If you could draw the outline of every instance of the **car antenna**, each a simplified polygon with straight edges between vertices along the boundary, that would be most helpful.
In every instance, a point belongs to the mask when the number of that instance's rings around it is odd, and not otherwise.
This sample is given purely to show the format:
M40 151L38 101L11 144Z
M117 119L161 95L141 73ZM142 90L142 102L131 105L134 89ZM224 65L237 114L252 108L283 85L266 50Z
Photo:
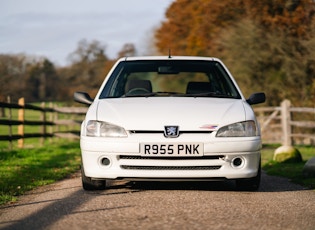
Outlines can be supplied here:
M171 58L171 49L169 47L169 53L168 58Z

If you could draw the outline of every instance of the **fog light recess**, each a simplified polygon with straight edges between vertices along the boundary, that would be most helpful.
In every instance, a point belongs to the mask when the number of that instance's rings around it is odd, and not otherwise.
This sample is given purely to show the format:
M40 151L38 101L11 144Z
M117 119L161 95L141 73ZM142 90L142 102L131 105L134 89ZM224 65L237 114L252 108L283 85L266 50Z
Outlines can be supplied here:
M100 163L101 161L101 165L105 166L109 166L111 162L110 163L110 159L106 157L102 157L104 158L101 158Z
M236 168L240 168L243 167L244 163L245 165L245 160L241 157L236 157L232 159L231 163L232 167Z

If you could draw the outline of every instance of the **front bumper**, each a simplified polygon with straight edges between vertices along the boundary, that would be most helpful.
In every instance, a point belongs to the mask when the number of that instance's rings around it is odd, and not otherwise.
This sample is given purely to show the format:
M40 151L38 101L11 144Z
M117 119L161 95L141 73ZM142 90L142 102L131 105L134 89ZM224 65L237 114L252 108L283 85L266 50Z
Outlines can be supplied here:
M81 147L82 159L85 175L94 179L114 179L147 180L212 180L231 179L250 178L256 176L260 162L260 156L261 142L260 137L234 138L216 138L212 142L204 135L189 135L174 139L169 139L162 137L155 137L153 133L150 137L146 136L141 137L123 138L99 138L82 136L80 141ZM187 157L178 158L156 157L152 158L148 157L141 157L140 152L140 140L144 142L155 140L157 142L178 142L182 143L187 142L200 142L204 143L204 157Z

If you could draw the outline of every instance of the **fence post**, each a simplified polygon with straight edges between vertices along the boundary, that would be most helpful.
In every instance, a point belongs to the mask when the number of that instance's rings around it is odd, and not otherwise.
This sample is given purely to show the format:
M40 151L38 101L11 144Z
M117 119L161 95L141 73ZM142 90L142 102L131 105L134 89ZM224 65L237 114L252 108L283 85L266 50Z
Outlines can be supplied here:
M291 133L292 133L290 121L291 121L290 106L291 105L290 101L286 99L281 104L281 116L282 134L282 145L285 146L291 146L292 144Z
M41 147L42 145L43 147L46 137L46 117L45 106L45 102L43 102L41 103L41 107L43 110L42 109L41 119L43 123L41 130L42 136L40 140Z
M13 146L12 143L12 127L11 123L12 119L12 110L13 109L9 108L9 116L8 118L10 122L9 127L9 138L10 136L9 144L9 148L11 151ZM9 95L7 98L7 103L10 104L11 104L11 98Z
M57 107L59 106L56 104L54 104L54 109L53 118L53 122L56 124L57 121L58 123L59 118L59 114L56 110L56 106ZM55 125L54 126L54 135L55 137L55 133L59 132L60 130L60 125ZM56 137L59 139L59 138L57 135Z
M6 110L5 112L5 107L1 107L0 110L0 117L3 118L1 117L5 118L7 116L5 114ZM0 96L0 101L6 102L5 101L5 97Z
M24 144L24 125L25 109L24 111L25 102L24 98L20 98L18 101L18 105L22 106L22 108L19 108L18 111L18 119L21 123L22 124L18 125L18 135L22 136L20 137L22 138L18 139L18 146L19 148L23 148Z
M53 123L53 112L50 112L49 115L49 121ZM49 131L47 131L51 134L53 134L53 126L52 124L49 128ZM49 108L52 109L53 109L53 104L51 101L49 104ZM52 140L52 136L49 140L50 142L51 143L53 139Z

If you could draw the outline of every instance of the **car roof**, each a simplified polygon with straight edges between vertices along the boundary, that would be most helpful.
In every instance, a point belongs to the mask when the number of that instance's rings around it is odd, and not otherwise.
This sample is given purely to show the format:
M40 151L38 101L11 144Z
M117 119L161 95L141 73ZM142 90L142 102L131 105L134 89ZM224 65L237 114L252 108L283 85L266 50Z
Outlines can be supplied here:
M213 57L209 57L191 56L135 56L131 57L124 57L119 60L122 61L129 61L146 60L192 60L197 61L195 60L208 61L217 61L222 62L217 58Z

